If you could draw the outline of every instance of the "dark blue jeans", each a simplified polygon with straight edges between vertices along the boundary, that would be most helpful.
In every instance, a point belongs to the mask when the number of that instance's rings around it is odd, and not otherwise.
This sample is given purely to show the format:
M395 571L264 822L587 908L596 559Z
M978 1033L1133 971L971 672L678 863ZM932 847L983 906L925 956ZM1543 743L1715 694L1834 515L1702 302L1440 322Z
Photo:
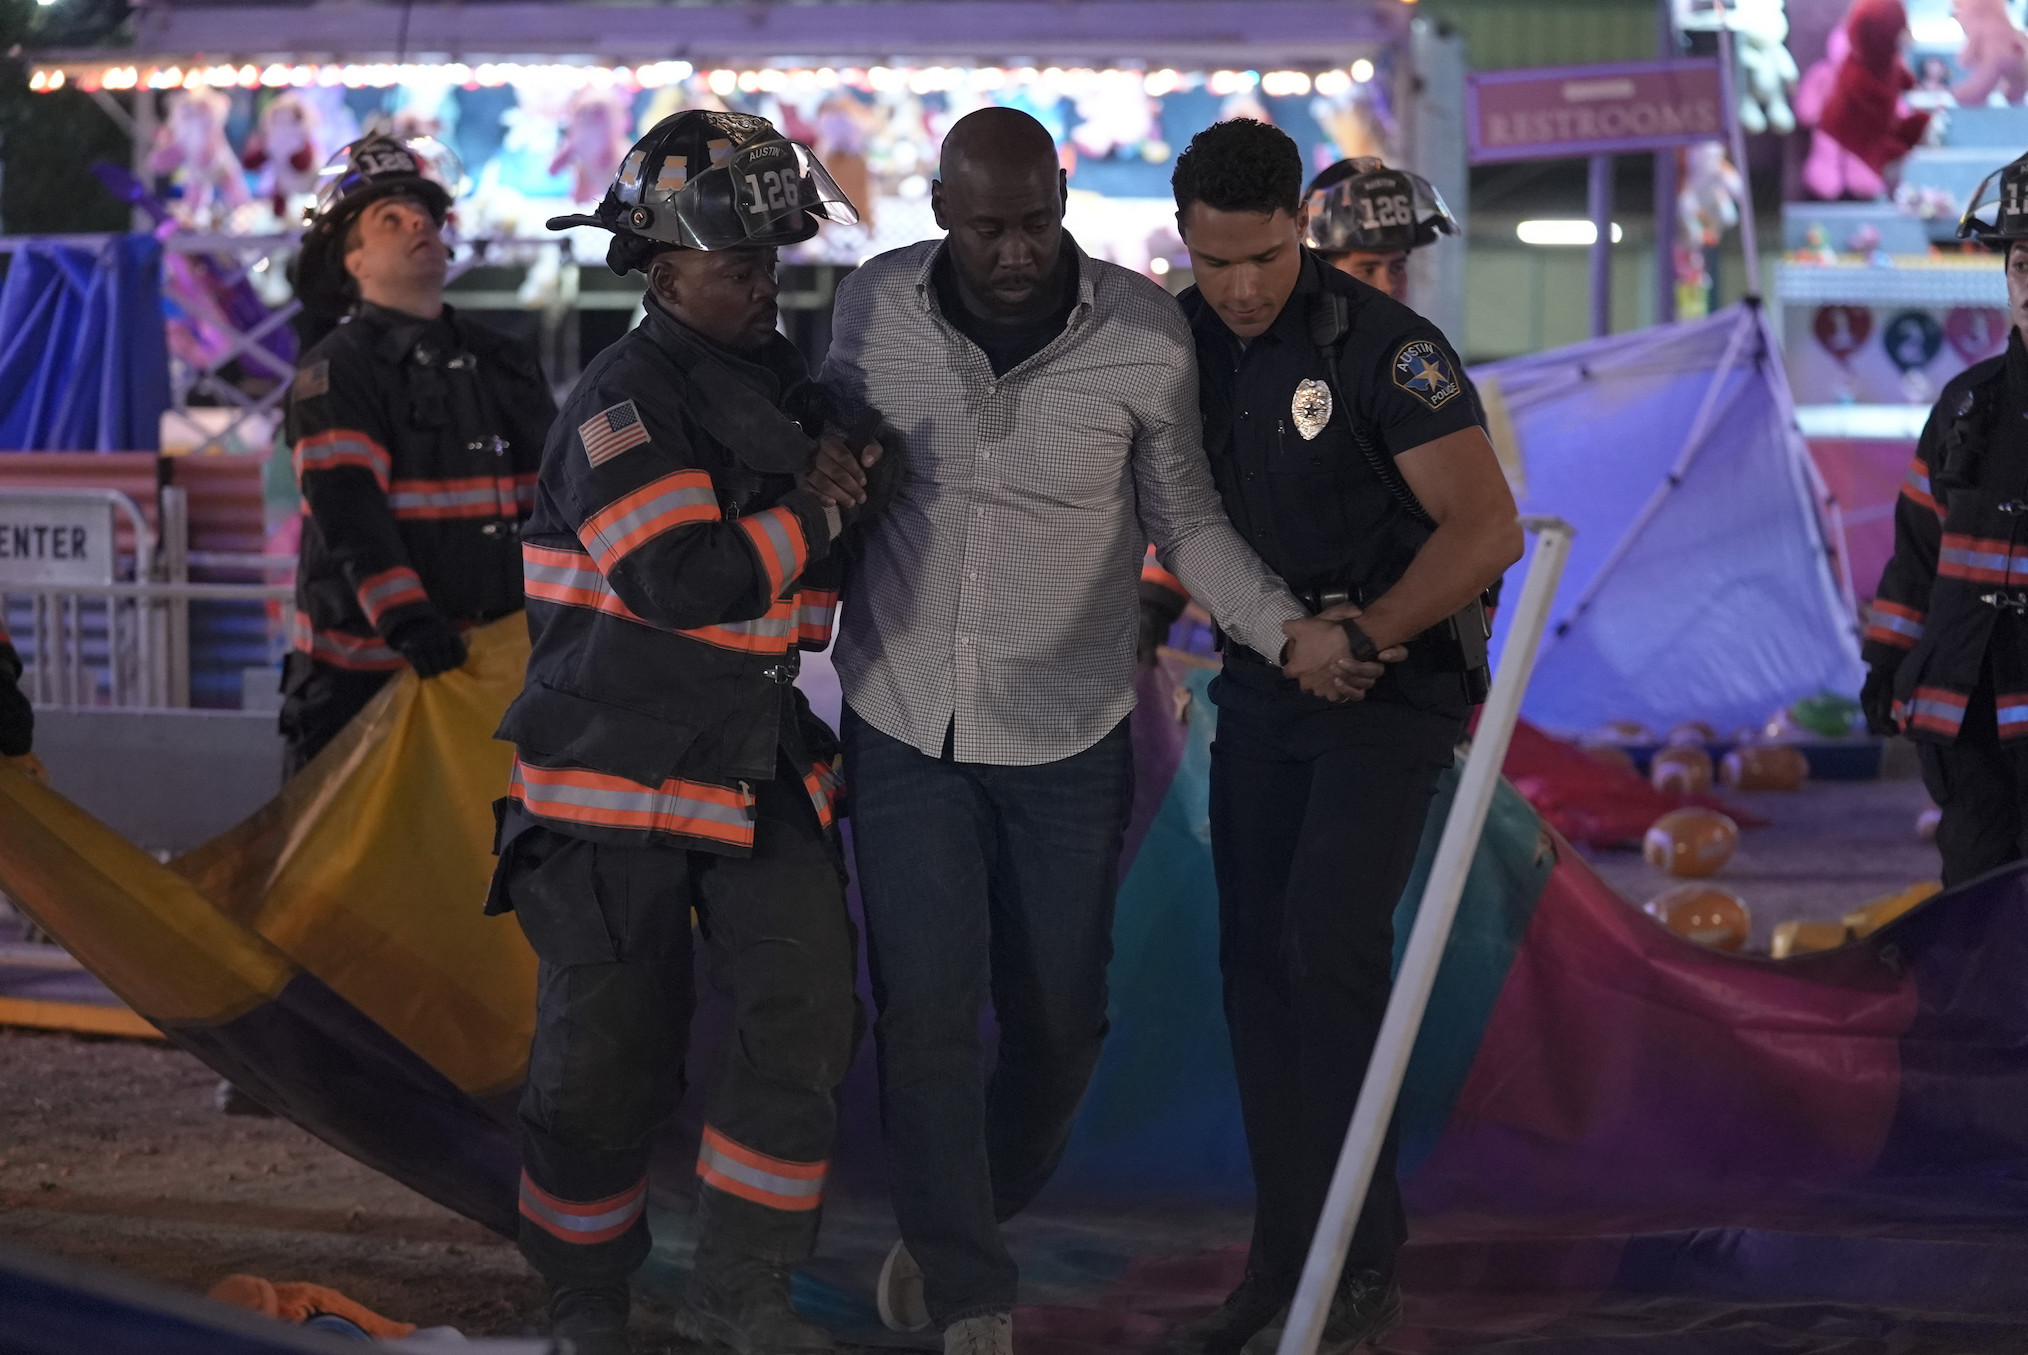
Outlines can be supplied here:
M1132 746L1126 721L1084 752L1035 767L963 763L930 757L870 726L848 707L841 722L857 872L865 910L890 1178L901 1234L925 1276L928 1308L939 1325L1014 1306L1018 1273L997 1226L1032 1201L1056 1168L1107 1032L1107 977L1121 844L1133 794ZM989 996L997 1020L999 1045L990 1076L980 1028Z

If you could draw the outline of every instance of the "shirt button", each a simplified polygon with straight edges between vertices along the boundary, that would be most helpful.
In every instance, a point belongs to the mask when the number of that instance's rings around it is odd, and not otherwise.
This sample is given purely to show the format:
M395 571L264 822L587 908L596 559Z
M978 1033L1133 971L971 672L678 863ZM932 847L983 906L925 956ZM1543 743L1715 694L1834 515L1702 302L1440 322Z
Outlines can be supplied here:
M983 518L986 514L986 510L982 507L975 508L975 517Z
M977 576L976 570L967 571L967 576L968 580L976 580Z

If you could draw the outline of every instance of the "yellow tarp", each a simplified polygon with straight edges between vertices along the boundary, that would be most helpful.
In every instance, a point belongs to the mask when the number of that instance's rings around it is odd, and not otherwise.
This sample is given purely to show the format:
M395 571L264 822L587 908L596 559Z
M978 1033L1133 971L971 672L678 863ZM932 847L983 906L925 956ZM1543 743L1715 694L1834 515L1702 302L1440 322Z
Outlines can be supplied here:
M486 1094L520 1082L532 1027L534 958L512 918L486 918L480 911L491 870L492 802L506 790L512 748L490 738L507 704L520 689L528 651L525 622L518 614L474 632L466 667L424 683L404 672L316 761L246 822L170 865L160 865L54 792L11 770L0 769L0 884L129 1006L159 1024L222 1024L275 996L298 968L310 972L468 1093Z

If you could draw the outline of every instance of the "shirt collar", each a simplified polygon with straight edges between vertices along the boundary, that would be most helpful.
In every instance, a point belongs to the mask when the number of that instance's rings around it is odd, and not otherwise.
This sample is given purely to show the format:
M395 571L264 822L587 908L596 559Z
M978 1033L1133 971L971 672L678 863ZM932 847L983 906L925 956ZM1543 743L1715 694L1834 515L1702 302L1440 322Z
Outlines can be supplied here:
M411 353L419 344L428 343L439 348L456 347L458 342L454 309L446 303L438 319L430 320L369 302L359 302L352 322L365 324L376 333L375 351L384 360L396 363Z
M1095 283L1089 257L1066 229L1063 239L1071 251L1077 267L1077 299L1072 309L1069 323L1074 324L1095 306ZM936 247L926 252L914 278L914 287L919 307L933 313L940 313L935 293L933 275L939 261L947 251L947 240L937 242Z
M682 358L686 367L708 359L717 363L737 378L772 399L778 399L784 389L804 377L801 360L792 345L778 334L753 352L739 352L712 341L678 319L651 296L644 299L643 328L654 342Z

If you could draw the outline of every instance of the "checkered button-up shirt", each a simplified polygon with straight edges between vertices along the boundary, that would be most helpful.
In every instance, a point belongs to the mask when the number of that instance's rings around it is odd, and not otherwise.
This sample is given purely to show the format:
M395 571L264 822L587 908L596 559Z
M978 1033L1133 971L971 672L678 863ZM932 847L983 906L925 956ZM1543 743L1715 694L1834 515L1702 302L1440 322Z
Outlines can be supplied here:
M840 398L877 407L906 440L911 474L849 575L835 658L846 700L871 725L935 757L950 730L958 760L1022 766L1062 759L1092 746L1132 709L1139 573L1146 542L1234 638L1274 660L1284 645L1281 623L1306 612L1232 529L1215 488L1201 443L1194 344L1181 312L1161 288L1128 270L1078 254L1079 296L1062 335L997 380L984 354L943 317L930 278L942 241L926 241L873 258L840 286L823 382Z

